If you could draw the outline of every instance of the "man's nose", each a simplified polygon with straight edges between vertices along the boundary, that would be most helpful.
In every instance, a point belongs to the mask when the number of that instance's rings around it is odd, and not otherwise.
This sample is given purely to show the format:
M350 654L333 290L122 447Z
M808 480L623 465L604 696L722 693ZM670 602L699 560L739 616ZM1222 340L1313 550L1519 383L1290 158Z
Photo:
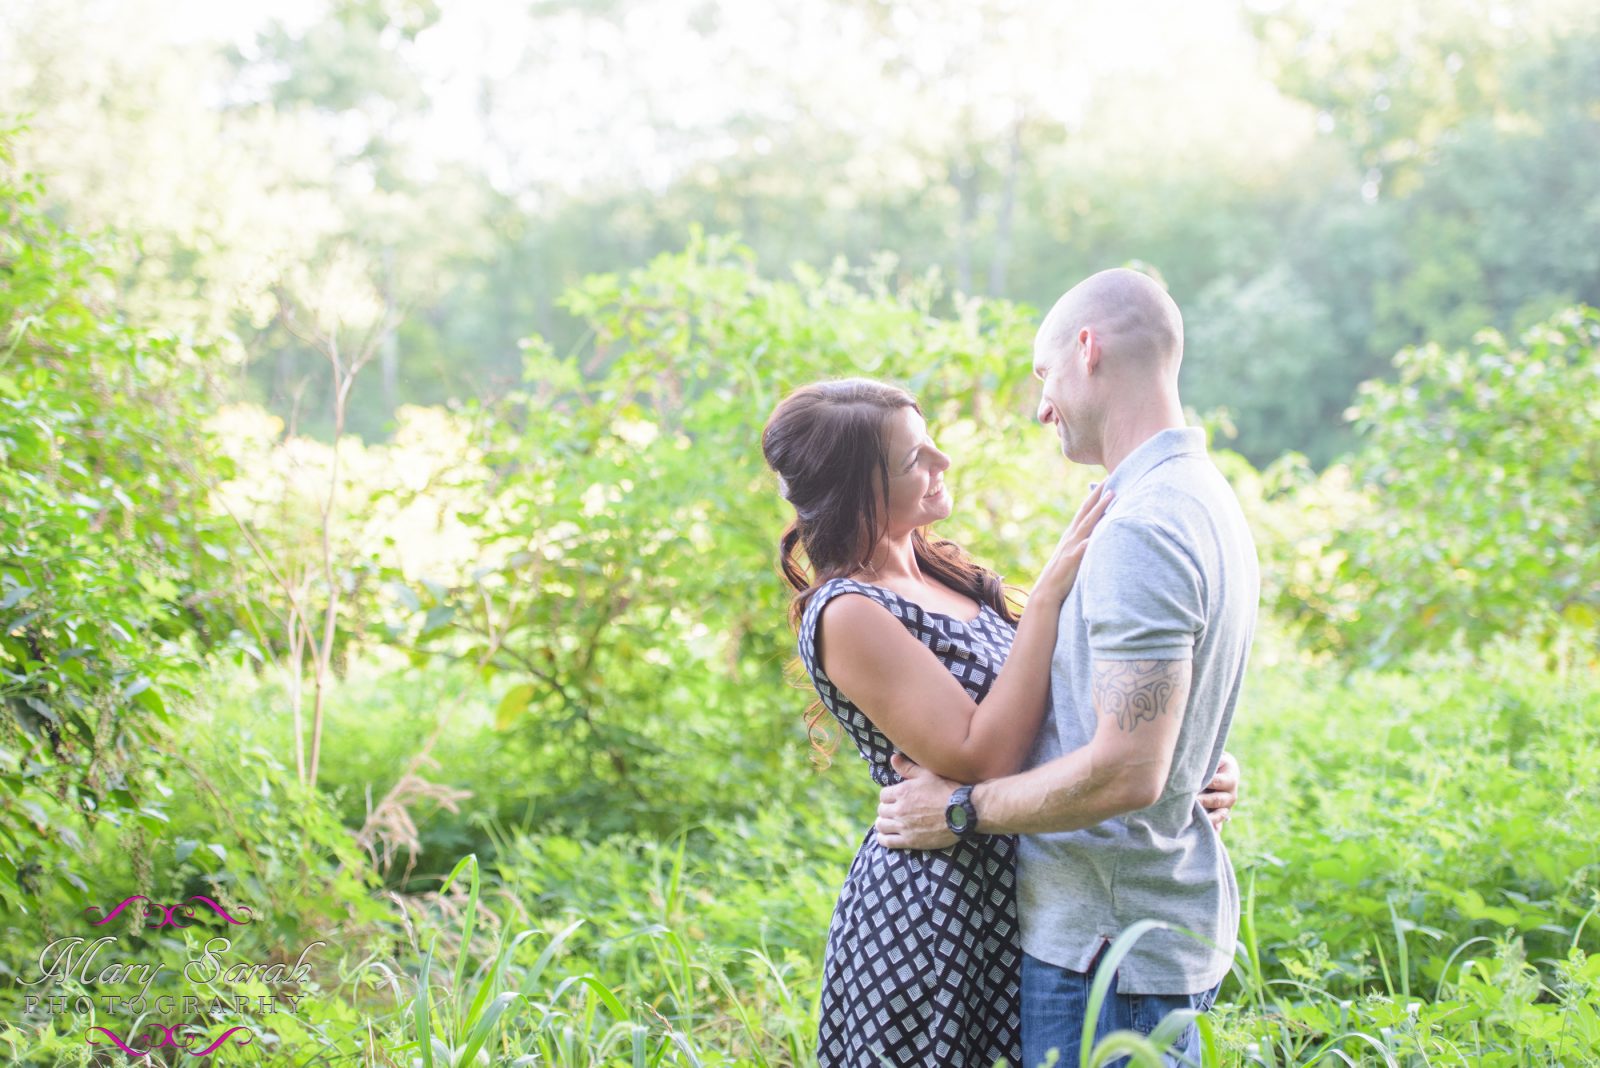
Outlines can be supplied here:
M1047 400L1041 400L1037 415L1038 420L1043 424L1048 425L1054 422L1056 418L1056 413L1052 404Z

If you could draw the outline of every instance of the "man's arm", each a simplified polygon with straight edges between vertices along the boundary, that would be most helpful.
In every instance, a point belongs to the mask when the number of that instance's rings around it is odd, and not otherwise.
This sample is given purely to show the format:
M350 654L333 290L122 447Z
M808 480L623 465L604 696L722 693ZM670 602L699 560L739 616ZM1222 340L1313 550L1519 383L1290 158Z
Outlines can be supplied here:
M1086 746L1025 772L976 785L972 794L980 834L1040 833L1081 829L1155 803L1166 785L1190 688L1192 663L1188 660L1095 660L1093 668L1092 693L1097 718L1095 734ZM941 848L956 840L944 823L944 809L955 784L897 757L894 765L906 780L881 791L877 826L881 843L890 848Z
M1191 660L1095 661L1093 667L1093 700L1097 717L1096 732L1087 746L1023 773L977 785L972 795L982 833L1037 833L1083 829L1118 815L1148 807L1160 798L1170 770L1191 682Z
M1204 579L1193 558L1174 533L1148 517L1110 515L1099 525L1080 576L1082 611L1092 659L1090 680L1093 733L1087 745L1027 772L976 786L971 797L982 833L1036 833L1080 829L1153 804L1165 788L1191 687L1193 648L1205 620ZM935 849L955 840L943 826L943 813L952 785L931 775L921 774L881 792L879 830L883 844Z

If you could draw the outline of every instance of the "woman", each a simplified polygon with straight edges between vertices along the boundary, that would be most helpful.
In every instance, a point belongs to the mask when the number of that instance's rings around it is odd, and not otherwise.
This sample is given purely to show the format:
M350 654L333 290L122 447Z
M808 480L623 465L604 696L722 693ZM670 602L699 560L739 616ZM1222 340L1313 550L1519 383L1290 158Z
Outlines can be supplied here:
M797 515L782 535L780 566L797 595L790 609L802 659L822 701L808 723L829 712L844 726L880 786L900 781L889 760L896 750L948 778L970 783L1013 773L1025 759L1043 717L1058 617L1095 524L1110 502L1110 492L1091 492L1040 574L1019 624L996 574L976 564L954 542L930 540L924 527L950 515L953 503L942 477L950 460L934 446L914 397L895 387L860 378L805 386L778 404L763 433L763 453ZM1011 836L982 836L935 851L886 850L868 827L835 908L825 952L818 1053L821 1068L876 1068L881 1065L991 1066L1000 1058L1020 1066L1020 950ZM802 549L811 574L796 559Z

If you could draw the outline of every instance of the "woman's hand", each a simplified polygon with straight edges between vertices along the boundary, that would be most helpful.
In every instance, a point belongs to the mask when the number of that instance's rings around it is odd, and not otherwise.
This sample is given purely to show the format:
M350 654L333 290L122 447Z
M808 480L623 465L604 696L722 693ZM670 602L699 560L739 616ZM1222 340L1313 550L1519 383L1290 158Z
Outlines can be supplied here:
M1237 803L1242 777L1239 763L1233 755L1225 751L1222 755L1216 775L1199 796L1199 800L1214 828L1220 832L1225 824L1232 818L1233 808Z
M1112 499L1113 493L1105 488L1105 482L1100 482L1084 501L1042 571L1033 589L1031 598L1046 598L1057 606L1064 602L1073 585L1091 533Z

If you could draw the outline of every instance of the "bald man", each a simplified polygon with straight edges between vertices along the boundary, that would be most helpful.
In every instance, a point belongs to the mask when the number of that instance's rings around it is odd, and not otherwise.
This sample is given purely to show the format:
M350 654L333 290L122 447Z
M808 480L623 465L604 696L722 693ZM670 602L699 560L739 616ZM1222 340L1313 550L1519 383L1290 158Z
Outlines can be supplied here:
M1254 631L1260 584L1255 547L1235 495L1206 452L1204 431L1185 426L1178 390L1183 333L1180 311L1165 290L1144 274L1120 268L1095 274L1070 290L1052 308L1034 339L1033 370L1043 384L1038 420L1054 429L1069 460L1106 467L1113 500L1090 541L1075 587L1064 605L1052 667L1051 705L1024 772L964 788L896 756L904 782L882 790L877 828L885 846L941 849L972 833L1019 834L1018 884L1023 947L1022 1048L1027 1068L1042 1064L1051 1048L1075 1061L1085 1026L1089 991L1111 941L1142 919L1162 921L1123 956L1095 1027L1098 1037L1124 1027L1148 1035L1169 1012L1207 1012L1231 964L1239 923L1239 889L1225 848L1197 798L1221 760ZM1167 1062L1199 1064L1199 1037L1191 1016L1182 1016Z

